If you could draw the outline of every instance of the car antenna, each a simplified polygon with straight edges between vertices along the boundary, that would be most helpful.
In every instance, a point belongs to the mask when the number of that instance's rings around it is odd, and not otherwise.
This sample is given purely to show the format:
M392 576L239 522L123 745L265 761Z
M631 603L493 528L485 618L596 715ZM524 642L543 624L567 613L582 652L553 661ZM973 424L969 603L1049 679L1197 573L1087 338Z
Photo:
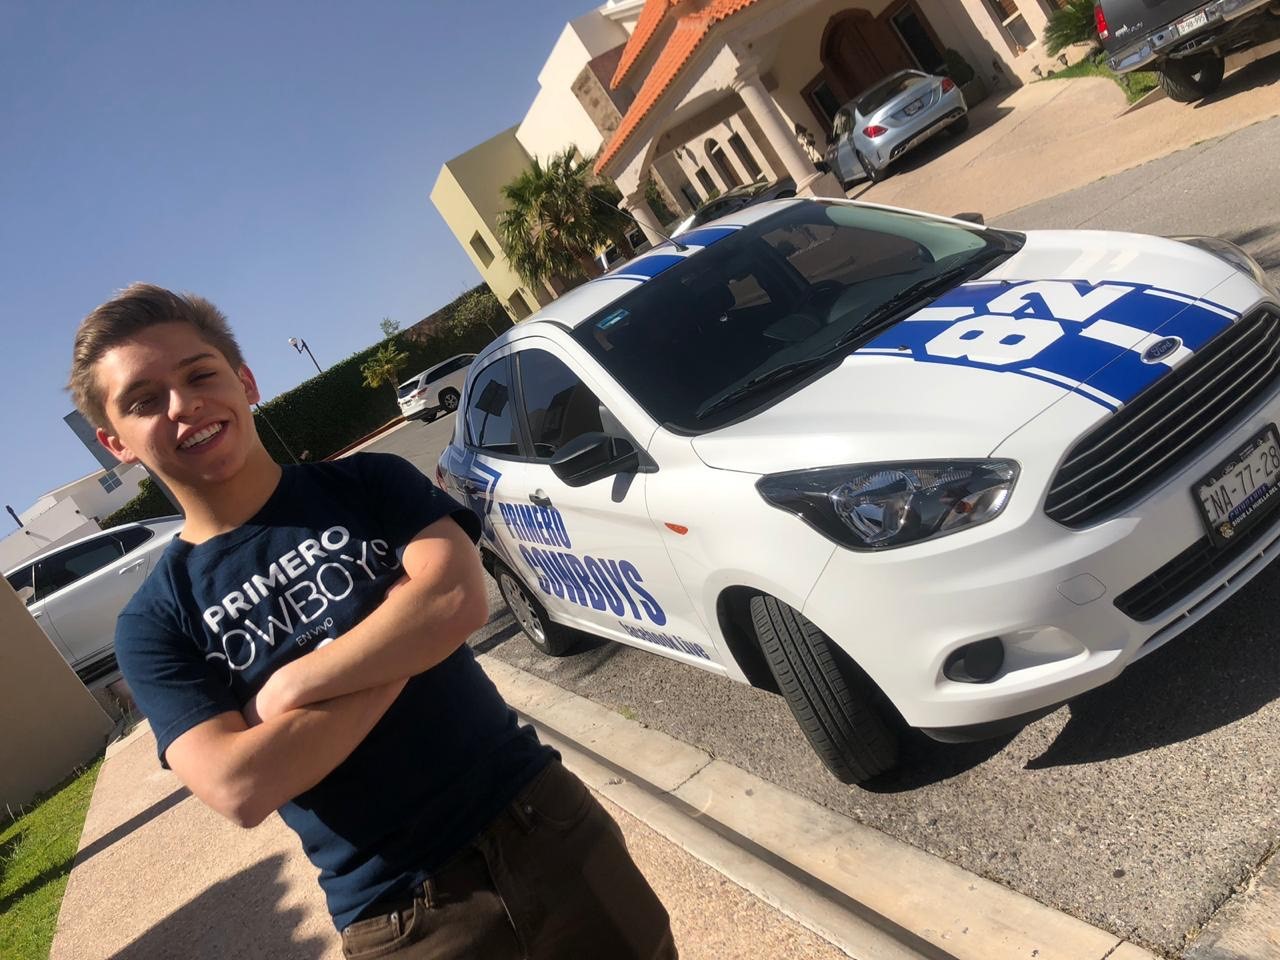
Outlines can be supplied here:
M609 203L602 197L588 190L587 195L611 210L621 214L632 222L644 232L646 228L626 209ZM650 226L649 230L657 235L665 241L672 244L678 252L687 252L689 247L654 227Z

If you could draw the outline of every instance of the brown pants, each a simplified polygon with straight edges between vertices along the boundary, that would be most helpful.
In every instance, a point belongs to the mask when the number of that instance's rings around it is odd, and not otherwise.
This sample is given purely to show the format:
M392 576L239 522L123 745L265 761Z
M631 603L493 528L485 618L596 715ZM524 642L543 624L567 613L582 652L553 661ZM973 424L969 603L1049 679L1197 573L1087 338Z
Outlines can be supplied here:
M677 953L671 934L668 914L630 857L619 828L579 779L554 760L473 844L389 912L355 922L342 932L344 955L351 960L392 957L402 960L649 960L675 960Z

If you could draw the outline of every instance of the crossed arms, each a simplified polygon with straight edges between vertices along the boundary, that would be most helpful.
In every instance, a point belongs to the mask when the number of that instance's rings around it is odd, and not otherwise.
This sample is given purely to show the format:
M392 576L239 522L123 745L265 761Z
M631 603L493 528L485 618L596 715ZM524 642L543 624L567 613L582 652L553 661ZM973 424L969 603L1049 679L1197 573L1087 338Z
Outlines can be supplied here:
M164 757L181 780L207 805L242 827L254 827L278 807L319 782L350 755L386 712L409 679L443 661L488 619L482 569L475 548L461 527L448 516L428 525L406 547L403 556L404 576L387 594L381 605L341 638L291 662L274 673L242 713L225 712L190 729L170 744Z

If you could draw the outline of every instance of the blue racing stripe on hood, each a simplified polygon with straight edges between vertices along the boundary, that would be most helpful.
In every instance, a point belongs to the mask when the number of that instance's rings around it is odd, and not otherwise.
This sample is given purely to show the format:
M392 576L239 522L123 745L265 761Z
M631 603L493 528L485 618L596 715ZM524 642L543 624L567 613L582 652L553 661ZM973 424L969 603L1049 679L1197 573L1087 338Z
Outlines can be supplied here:
M1054 280L1050 281L976 281L959 286L866 344L856 353L907 356L916 361L966 366L1035 378L1075 389L1082 395L1112 410L1128 402L1238 319L1238 314L1219 305L1143 284Z

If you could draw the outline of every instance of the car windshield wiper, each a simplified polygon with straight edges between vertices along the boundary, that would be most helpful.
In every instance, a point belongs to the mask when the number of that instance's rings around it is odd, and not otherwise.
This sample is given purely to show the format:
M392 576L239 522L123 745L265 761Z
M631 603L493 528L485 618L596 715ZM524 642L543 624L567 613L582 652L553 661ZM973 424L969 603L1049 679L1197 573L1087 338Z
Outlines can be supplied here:
M805 371L828 363L831 356L831 350L822 354L783 364L765 371L719 397L708 402L699 407L695 414L695 421L701 421L713 413L735 403L743 398L764 388L795 376Z
M952 288L962 277L972 276L991 261L1007 255L1006 250L994 250L986 255L969 259L964 263L925 278L904 288L870 312L822 353L772 368L754 377L723 395L704 404L695 412L695 421L702 421L715 412L767 387L805 372L828 364L854 342L865 337L879 327L895 321L945 290Z

